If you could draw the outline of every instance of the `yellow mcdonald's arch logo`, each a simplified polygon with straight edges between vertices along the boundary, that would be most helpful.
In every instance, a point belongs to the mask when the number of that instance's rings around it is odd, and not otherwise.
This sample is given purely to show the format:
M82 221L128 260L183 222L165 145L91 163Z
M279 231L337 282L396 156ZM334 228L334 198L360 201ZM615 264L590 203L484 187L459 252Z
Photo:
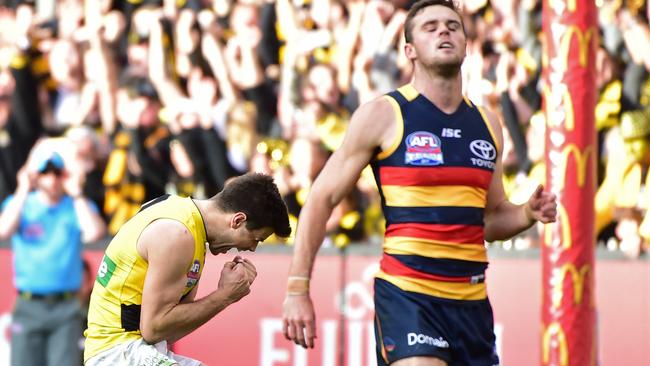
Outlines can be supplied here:
M571 248L572 244L571 228L570 223L570 219L568 214L565 208L559 200L557 203L557 210L558 214L562 240L562 246L565 250ZM548 247L553 247L552 242L552 225L545 225L545 242Z
M568 166L569 157L573 154L576 168L577 184L581 188L586 184L586 176L590 157L591 158L595 158L595 149L594 145L589 145L582 151L573 143L569 143L562 151L562 158L558 166L561 175L559 181L559 190L563 190L566 183L566 174Z
M587 263L578 270L574 264L568 263L562 266L559 270L559 275L551 280L554 282L551 296L552 302L552 307L555 309L559 308L561 304L564 292L564 288L563 284L568 272L569 273L573 286L573 296L574 304L581 305L584 293L584 287L586 274L590 271L590 267Z
M571 25L560 39L560 43L558 55L562 57L563 62L562 63L563 70L566 70L568 66L568 60L571 47L571 41L574 34L577 36L578 41L579 63L582 68L587 67L589 46L593 41L597 41L598 34L593 26L583 32L577 25Z
M551 340L554 335L557 340L557 344L553 348L559 347L560 366L567 366L569 363L569 352L567 340L565 333L561 325L557 322L552 322L546 329L543 334L542 341L543 364L545 365L549 363L551 350Z
M559 91L562 95L563 108L565 113L565 126L568 131L573 131L575 127L575 115L572 97L565 83L557 87L564 90ZM553 99L551 89L545 84L543 91L546 109L546 119L548 127L554 127L562 125L553 114L553 108L555 107L551 102Z

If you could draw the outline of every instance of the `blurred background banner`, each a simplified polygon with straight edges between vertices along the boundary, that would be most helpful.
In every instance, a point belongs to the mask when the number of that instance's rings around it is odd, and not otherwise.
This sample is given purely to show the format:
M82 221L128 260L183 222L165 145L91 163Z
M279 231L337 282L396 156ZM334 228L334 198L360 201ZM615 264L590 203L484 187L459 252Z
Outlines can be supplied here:
M561 1L550 0L543 3L544 54L543 70L545 87L544 99L546 122L546 155L548 188L558 196L558 222L547 226L542 251L542 315L541 364L565 366L574 365L597 365L596 306L594 292L594 262L595 220L594 201L596 182L596 170L597 144L594 113L597 95L595 62L598 45L597 11L595 1L577 0Z
M349 248L345 283L346 311L344 328L345 344L341 347L340 330L341 323L340 306L339 264L341 260L336 251L325 251L316 265L313 280L313 297L316 305L318 337L315 348L307 352L283 338L281 319L286 272L291 258L288 248L262 248L248 257L257 265L258 275L250 295L174 345L175 352L200 360L208 365L287 366L376 366L373 334L372 275L376 269L380 252L375 246L358 245ZM599 308L599 361L604 365L646 366L650 357L650 349L647 345L650 333L650 260L629 261L616 254L601 250L595 273ZM498 348L503 366L534 365L540 358L539 336L542 330L538 315L541 304L541 261L535 251L511 252L491 249L488 289L494 310ZM0 325L0 365L8 365L10 315L15 295L11 281L12 266L10 249L0 247ZM203 296L215 288L220 269L229 256L207 257L198 296ZM103 254L101 250L86 250L85 255L95 274ZM564 296L572 299L572 292L566 291ZM621 282L628 285L623 292L620 287ZM342 354L344 363L338 363Z

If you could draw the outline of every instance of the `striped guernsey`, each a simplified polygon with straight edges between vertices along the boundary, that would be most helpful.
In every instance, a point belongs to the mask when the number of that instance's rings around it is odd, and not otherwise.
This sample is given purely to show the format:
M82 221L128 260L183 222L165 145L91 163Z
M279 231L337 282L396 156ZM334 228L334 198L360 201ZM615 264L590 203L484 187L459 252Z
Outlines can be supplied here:
M387 228L378 277L390 282L403 290L416 292L442 298L461 300L477 300L486 298L485 273L488 264L484 242L483 220L488 191L497 160L498 143L484 112L466 99L453 114L445 114L411 85L406 85L385 96L395 108L396 136L392 147L378 154L371 164L381 197Z

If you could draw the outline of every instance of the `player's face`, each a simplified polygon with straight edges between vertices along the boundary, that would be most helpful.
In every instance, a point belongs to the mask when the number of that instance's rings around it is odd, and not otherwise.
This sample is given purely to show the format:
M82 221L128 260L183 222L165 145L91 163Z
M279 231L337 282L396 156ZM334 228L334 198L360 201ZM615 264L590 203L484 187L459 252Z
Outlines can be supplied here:
M255 251L259 243L260 243L267 239L274 231L270 228L265 228L250 230L246 228L244 223L236 227L232 228L231 232L223 237L222 240L211 242L208 245L211 252L214 255L225 253L234 248L238 251Z
M238 237L235 241L234 247L239 251L255 251L259 243L265 241L274 231L270 228L266 228L251 230L244 228L240 232Z
M408 58L421 64L428 68L443 69L448 69L456 73L460 68L466 53L466 39L459 14L446 7L437 5L425 8L413 19L412 32L412 41L406 45L405 50Z

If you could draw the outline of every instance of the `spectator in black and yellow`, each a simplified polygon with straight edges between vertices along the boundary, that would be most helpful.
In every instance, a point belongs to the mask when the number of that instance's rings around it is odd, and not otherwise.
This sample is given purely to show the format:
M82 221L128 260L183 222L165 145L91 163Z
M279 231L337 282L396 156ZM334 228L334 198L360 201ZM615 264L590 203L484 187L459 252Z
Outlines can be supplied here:
M186 184L193 182L196 188L201 188L201 192L191 189L178 192L181 187L177 186L177 193L194 196L207 194L219 187L223 187L228 179L244 174L249 171L249 165L258 137L255 126L256 112L255 106L252 102L238 101L225 114L225 137L222 138L211 120L202 120L197 112L184 112L179 116L182 128L175 133L175 137L172 143L172 155L174 166Z
M277 0L277 11L281 34L286 41L281 51L282 69L279 96L279 115L283 138L290 139L296 136L311 138L318 135L331 151L338 146L346 129L350 113L358 104L358 94L351 88L353 51L356 47L363 10L365 6L363 2L353 2L346 4L348 13L347 24L340 15L338 20L333 14L346 13L338 4L328 4L319 1L297 8L287 0Z
M84 86L83 75L83 64L80 50L77 44L71 40L63 39L57 39L49 53L48 57L50 73L56 84L56 88L51 94L51 101L53 116L51 128L55 131L63 131L69 126L81 124L86 117L80 112L82 105L82 91Z
M197 15L185 8L179 15L190 18L182 22L197 22L200 32L192 27L175 26L176 31L185 34L184 38L195 43L197 49L192 58L196 63L191 64L185 77L170 70L173 63L166 60L172 37L164 31L164 24L170 21L159 13L160 22L150 22L149 67L148 76L161 97L170 128L176 137L172 146L172 162L183 160L183 164L174 163L182 186L176 185L177 193L194 196L201 195L210 196L222 189L227 179L247 172L250 158L257 140L258 118L259 112L255 103L244 100L244 94L237 89L230 75L226 47L220 38L220 30L212 13L203 11ZM177 57L192 50L184 48L174 53ZM192 34L200 36L196 39Z
M99 13L99 2L94 2L98 17L94 17L92 21L84 18L83 2L79 0L69 0L52 3L54 12L49 19L47 14L35 14L35 9L30 5L19 5L16 11L16 21L20 23L29 21L27 36L18 36L21 47L28 47L30 56L30 64L38 84L38 92L33 94L33 102L41 111L41 122L47 134L58 136L63 134L67 128L84 124L102 128L103 132L109 134L114 131L114 118L110 115L106 119L105 112L113 109L111 100L107 96L108 90L104 57L108 57L106 43L115 41L123 27L123 18L116 12L103 15ZM17 24L15 28L19 30L25 27Z
M91 44L91 38L99 35L98 30L104 28L101 22L90 23L84 19L83 2L79 0L69 0L54 3L54 17L49 19L40 19L36 26L37 47L44 55L43 62L38 62L37 67L42 86L47 93L39 93L39 101L43 110L43 123L49 135L62 135L68 127L84 124L98 125L100 121L97 105L97 97L98 91L95 76L101 76L100 64L95 64L94 50Z
M314 139L299 138L292 141L288 154L288 165L277 167L275 179L289 211L290 223L295 227L301 210L308 197L312 184L324 165L330 153L326 147L318 140ZM330 242L338 246L344 246L352 242L361 240L364 236L364 221L361 206L364 200L360 192L355 190L335 208L327 223L326 228ZM292 236L288 242L292 242Z
M172 170L169 147L171 136L169 129L160 122L159 115L161 105L155 89L146 79L137 77L128 77L122 84L117 93L117 117L121 127L113 139L113 149L109 157L103 180L106 190L104 211L110 217L109 232L114 235L120 226L138 211L142 203L164 194L168 178Z
M82 173L85 178L82 183L82 191L83 195L95 203L96 206L100 208L104 207L105 193L105 188L102 180L106 165L109 149L108 143L103 141L98 134L96 130L86 126L72 127L66 131L65 136L70 144L69 164L71 168Z
M601 28L602 44L607 51L608 57L617 63L620 85L614 84L609 96L618 94L620 88L621 111L635 109L648 104L648 97L650 90L650 27L647 22L650 10L645 1L612 1L604 3L599 9L599 19Z
M403 32L403 25L406 18L405 2L384 0L361 3L362 18L358 26L359 49L355 53L352 58L351 84L349 88L358 95L359 104L367 102L409 82L412 74L412 64L407 59L402 51L404 43ZM359 5L352 3L348 7L351 12L350 21L352 25L356 24L354 12Z
M650 205L650 177L647 173L650 166L650 109L626 112L622 114L618 136L613 135L608 142L608 162L605 175L605 180L599 188L596 197L596 229L599 231L614 222L615 228L615 234L621 250L630 257L638 257L650 241L650 217L648 209Z
M640 99L641 84L647 80L650 70L650 27L649 22L650 10L645 1L626 1L625 6L620 9L617 14L621 35L625 45L627 67L625 72L624 87L624 94L632 100L636 101Z
M220 36L222 31L212 13L204 11L199 15L199 21L203 30L201 45L201 51L207 67L198 69L195 74L200 76L195 83L188 82L188 95L201 104L204 111L201 115L201 125L203 129L201 136L202 143L205 153L207 171L213 182L215 189L221 190L227 180L235 176L240 175L249 170L249 162L254 152L254 148L258 138L259 125L258 111L256 105L243 99L242 94L236 86L229 73L225 53L226 44Z
M119 68L120 52L119 43L124 29L124 20L119 12L113 11L104 14L97 3L90 3L86 13L84 32L84 41L80 44L83 52L84 76L84 86L82 91L81 110L80 116L77 117L77 121L93 128L106 137L113 136L117 128L116 107L116 93L120 69ZM95 4L93 8L90 4Z
M342 102L343 95L336 83L335 69L329 64L316 64L310 68L304 76L301 86L293 90L289 87L281 98L288 98L281 101L284 105L284 112L289 113L282 119L286 118L283 127L283 132L287 133L287 137L296 137L312 139L318 138L329 151L333 151L340 146L349 121L350 113Z
M204 151L201 136L209 131L204 132L201 126L204 118L211 122L216 93L216 86L211 74L206 74L205 69L194 65L175 49L172 21L158 10L147 10L149 15L146 32L149 36L147 53L148 79L160 97L161 107L161 116L173 135L169 148L173 173L167 183L167 192L185 196L200 198L210 196L216 193L214 184L206 173L206 158L209 154ZM184 60L183 66L190 68L182 75L178 75L175 60ZM189 47L195 47L199 39L186 33L185 41L191 40L193 44ZM183 14L194 15L191 11ZM176 30L183 27L176 26Z
M241 95L244 100L251 102L255 105L256 113L255 120L257 133L264 135L269 135L280 129L277 119L277 97L274 84L271 80L267 78L260 54L261 42L264 36L261 29L260 6L250 2L234 2L229 18L229 28L224 50L224 57L229 76L236 88L241 91Z
M39 106L33 103L34 97L37 93L37 83L32 71L34 56L31 47L31 33L33 25L31 21L31 16L28 12L27 19L17 18L18 22L15 27L14 42L7 50L9 54L9 65L0 65L0 199L4 199L16 190L18 171L25 163L31 149L43 131ZM32 7L22 5L18 11L33 12Z
M288 152L287 164L278 168L275 175L279 190L287 206L290 223L295 228L302 207L307 199L312 182L316 177L322 168L329 155L327 151L317 140L313 139L298 138L293 141L290 146Z

